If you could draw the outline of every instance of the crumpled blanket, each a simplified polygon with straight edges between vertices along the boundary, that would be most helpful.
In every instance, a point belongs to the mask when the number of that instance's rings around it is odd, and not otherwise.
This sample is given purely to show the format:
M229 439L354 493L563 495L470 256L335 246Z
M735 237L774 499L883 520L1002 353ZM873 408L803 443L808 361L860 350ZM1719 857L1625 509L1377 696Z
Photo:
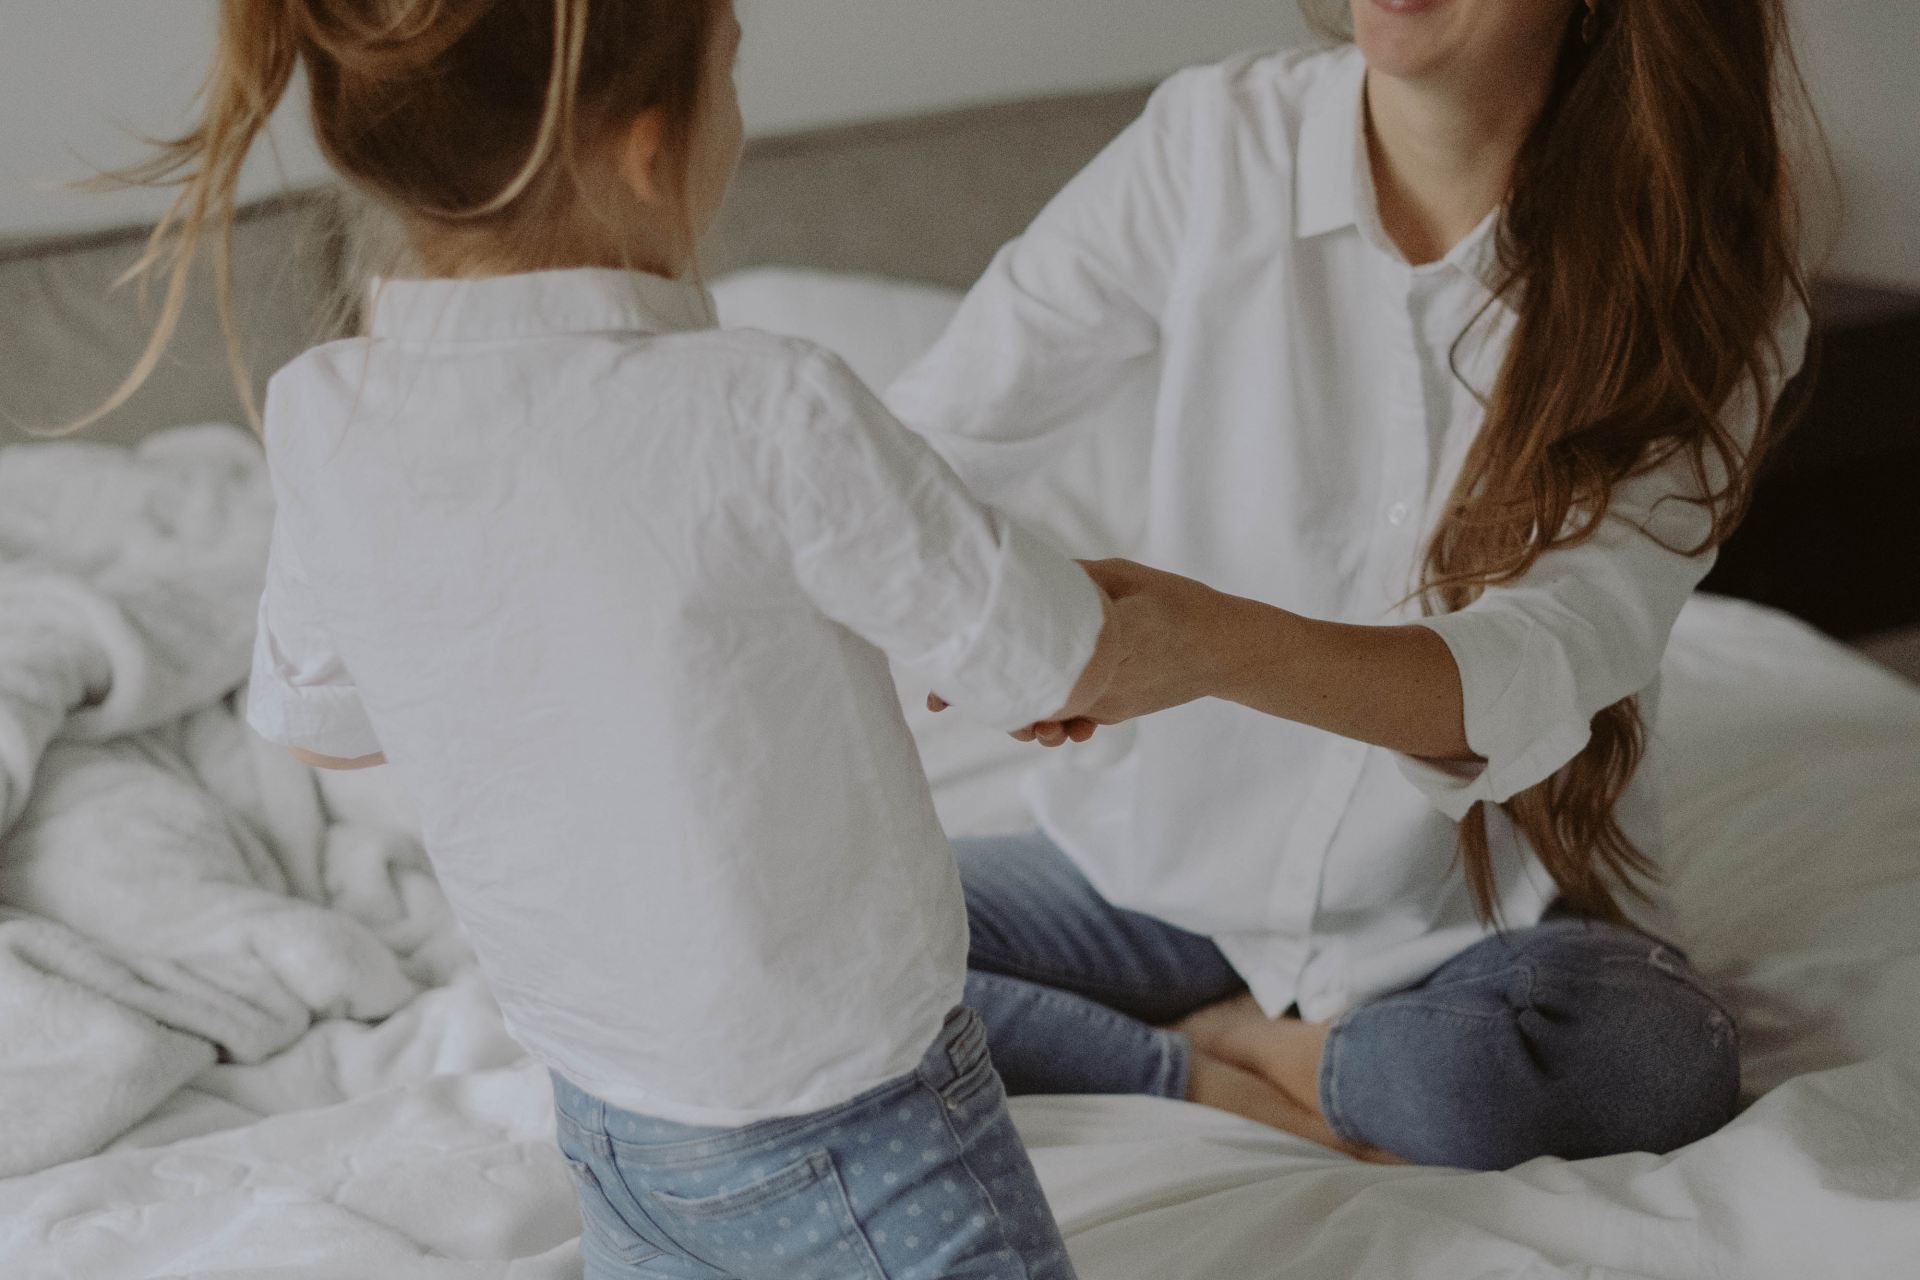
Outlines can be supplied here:
M382 1019L460 967L459 944L415 841L327 820L311 772L246 731L239 691L247 673L272 506L263 459L253 439L233 427L190 427L159 434L135 449L81 442L27 443L0 449L0 1177L33 1171L98 1150L215 1062L258 1063L294 1043L317 1018Z

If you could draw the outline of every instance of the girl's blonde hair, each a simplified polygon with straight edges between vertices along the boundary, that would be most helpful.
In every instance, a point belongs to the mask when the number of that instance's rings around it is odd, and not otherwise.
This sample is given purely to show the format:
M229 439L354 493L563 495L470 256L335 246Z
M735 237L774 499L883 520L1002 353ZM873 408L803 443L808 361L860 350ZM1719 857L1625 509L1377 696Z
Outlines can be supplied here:
M417 256L433 245L481 248L525 270L582 264L583 246L607 231L612 190L581 157L618 126L657 110L663 118L667 176L684 202L684 170L719 8L717 0L221 0L217 51L199 98L200 120L187 134L160 144L153 158L104 179L107 183L180 188L127 280L165 280L156 326L142 357L111 398L71 430L95 423L127 402L157 368L181 319L197 257L208 246L233 379L254 420L252 384L234 321L230 240L242 167L300 70L306 74L312 124L324 157L351 188L394 219Z

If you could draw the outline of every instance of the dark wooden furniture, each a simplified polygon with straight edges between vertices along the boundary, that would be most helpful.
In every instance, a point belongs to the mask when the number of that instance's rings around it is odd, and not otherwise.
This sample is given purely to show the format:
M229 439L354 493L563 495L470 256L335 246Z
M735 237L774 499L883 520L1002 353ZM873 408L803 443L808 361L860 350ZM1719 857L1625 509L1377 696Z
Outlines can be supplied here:
M1763 471L1752 510L1703 588L1784 609L1843 639L1920 624L1920 295L1827 281L1816 289L1815 308L1820 347L1805 418Z

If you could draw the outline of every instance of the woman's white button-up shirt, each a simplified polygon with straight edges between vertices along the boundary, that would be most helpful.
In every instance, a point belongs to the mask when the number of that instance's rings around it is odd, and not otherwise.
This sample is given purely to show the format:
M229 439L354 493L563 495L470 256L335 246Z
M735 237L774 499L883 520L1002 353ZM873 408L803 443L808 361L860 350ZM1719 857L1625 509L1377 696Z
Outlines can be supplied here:
M1354 622L1410 621L1422 550L1482 420L1516 317L1492 292L1497 268L1494 216L1439 262L1411 267L1379 227L1362 124L1365 66L1355 49L1245 57L1175 76L1140 119L999 256L937 348L892 388L889 403L989 499L1005 495L1069 444L1067 427L1139 363L1157 364L1158 386L1142 545L1114 549L1227 590L1320 618ZM1712 559L1673 551L1700 545L1709 525L1685 460L1622 483L1598 537L1542 557L1528 575L1454 614L1425 620L1448 643L1463 676L1467 737L1484 766L1447 770L1213 699L1137 722L1124 755L1065 751L1035 776L1032 797L1041 822L1111 900L1214 937L1267 1009L1329 1019L1361 999L1415 982L1485 934L1456 863L1457 821L1479 802L1501 802L1554 774L1582 749L1597 711L1636 692L1650 701L1672 623ZM1510 928L1537 922L1555 894L1552 883L1498 810L1491 821L1501 918ZM1624 803L1623 820L1644 846L1659 840L1644 776ZM1750 433L1778 387L1737 397L1725 410L1735 431ZM1780 325L1781 374L1798 367L1807 322L1797 309ZM1569 376L1580 376L1581 352L1566 352Z

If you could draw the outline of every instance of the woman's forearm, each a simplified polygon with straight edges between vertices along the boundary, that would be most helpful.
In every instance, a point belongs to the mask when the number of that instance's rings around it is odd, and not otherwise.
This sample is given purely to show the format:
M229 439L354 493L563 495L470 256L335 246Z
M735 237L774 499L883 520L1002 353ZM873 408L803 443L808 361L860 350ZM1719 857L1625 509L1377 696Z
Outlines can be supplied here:
M1476 758L1465 735L1463 694L1459 670L1445 642L1434 631L1415 625L1363 626L1317 621L1253 600L1216 593L1209 618L1198 621L1195 634L1215 650L1208 665L1217 673L1212 694L1256 710L1421 758L1464 761Z

